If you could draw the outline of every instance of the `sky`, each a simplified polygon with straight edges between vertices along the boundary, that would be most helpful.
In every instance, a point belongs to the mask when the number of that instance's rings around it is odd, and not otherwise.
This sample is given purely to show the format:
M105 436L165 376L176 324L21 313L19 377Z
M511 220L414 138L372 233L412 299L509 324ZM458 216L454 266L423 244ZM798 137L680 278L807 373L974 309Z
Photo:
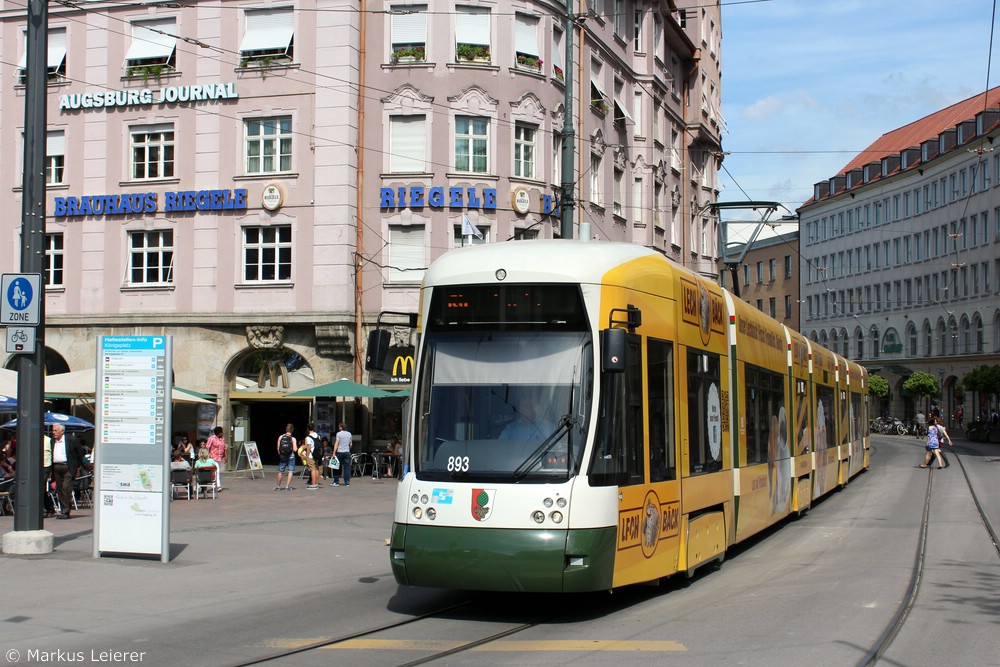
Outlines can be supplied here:
M779 209L769 220L793 213L812 195L813 184L834 176L855 156L883 134L1000 84L1000 67L990 68L991 38L1000 43L1000 30L991 37L991 25L996 29L995 0L722 0L722 112L726 122L722 140L725 159L719 173L720 201L765 200L781 202L788 210ZM729 225L729 241L748 241L754 225ZM723 220L760 220L760 212L735 210L723 212ZM782 224L762 234L795 232L796 224ZM992 53L1000 53L1000 44L995 44Z

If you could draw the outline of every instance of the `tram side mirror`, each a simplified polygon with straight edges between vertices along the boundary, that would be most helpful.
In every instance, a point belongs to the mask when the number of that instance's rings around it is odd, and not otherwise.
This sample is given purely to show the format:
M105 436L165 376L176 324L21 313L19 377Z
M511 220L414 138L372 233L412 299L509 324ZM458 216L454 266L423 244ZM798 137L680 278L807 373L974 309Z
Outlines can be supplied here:
M604 372L617 373L621 373L625 371L626 336L626 330L618 328L609 328L602 331L602 369Z
M369 371L374 370L384 370L390 344L391 335L389 331L384 329L375 329L369 333L365 363L365 369Z

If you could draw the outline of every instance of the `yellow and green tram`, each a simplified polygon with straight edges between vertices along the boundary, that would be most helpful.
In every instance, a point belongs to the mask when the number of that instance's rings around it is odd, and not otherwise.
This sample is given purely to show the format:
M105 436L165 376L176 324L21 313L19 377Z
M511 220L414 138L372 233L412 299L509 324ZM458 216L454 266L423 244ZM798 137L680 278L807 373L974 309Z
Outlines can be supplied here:
M724 557L727 548L795 513L802 513L820 496L843 485L869 465L865 369L821 347L656 252L635 245L592 242L534 241L470 247L446 253L427 270L421 293L417 360L412 389L406 473L399 487L390 544L391 569L400 584L477 590L574 592L604 590L687 572Z

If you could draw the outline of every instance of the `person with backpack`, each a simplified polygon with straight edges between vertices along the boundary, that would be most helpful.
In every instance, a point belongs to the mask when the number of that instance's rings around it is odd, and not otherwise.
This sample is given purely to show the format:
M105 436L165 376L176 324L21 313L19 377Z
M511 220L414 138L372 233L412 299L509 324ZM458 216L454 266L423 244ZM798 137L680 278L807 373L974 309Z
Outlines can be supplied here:
M951 447L953 445L947 433L935 417L931 417L928 421L928 430L925 459L923 464L918 467L923 468L928 468L933 456L938 460L938 469L943 469L947 466L941 454L940 447L946 439Z
M319 436L315 431L313 422L307 425L307 434L299 450L299 454L305 464L308 468L310 477L310 483L306 486L307 490L317 490L319 487L319 477L320 471L316 460L322 458L322 453L319 442Z
M277 484L274 488L275 491L284 490L294 490L291 484L295 466L295 457L297 449L297 443L292 434L294 431L294 426L290 423L286 425L285 433L279 436L277 443L277 451L279 458L279 462L277 480ZM287 484L282 488L282 474L287 472Z

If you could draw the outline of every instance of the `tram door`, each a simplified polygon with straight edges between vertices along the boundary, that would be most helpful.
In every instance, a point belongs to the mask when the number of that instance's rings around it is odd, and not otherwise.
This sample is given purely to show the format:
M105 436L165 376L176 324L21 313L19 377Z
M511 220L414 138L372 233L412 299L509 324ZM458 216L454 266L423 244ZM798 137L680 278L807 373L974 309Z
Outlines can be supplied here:
M626 369L624 373L606 376L605 390L609 392L607 420L613 432L608 434L620 456L613 457L620 461L615 476L619 488L618 531L614 580L614 586L654 580L676 570L678 505L677 496L676 431L672 345L664 341L650 341L647 355L643 355L640 336L630 335L627 339ZM648 394L643 391L644 374L649 382Z

